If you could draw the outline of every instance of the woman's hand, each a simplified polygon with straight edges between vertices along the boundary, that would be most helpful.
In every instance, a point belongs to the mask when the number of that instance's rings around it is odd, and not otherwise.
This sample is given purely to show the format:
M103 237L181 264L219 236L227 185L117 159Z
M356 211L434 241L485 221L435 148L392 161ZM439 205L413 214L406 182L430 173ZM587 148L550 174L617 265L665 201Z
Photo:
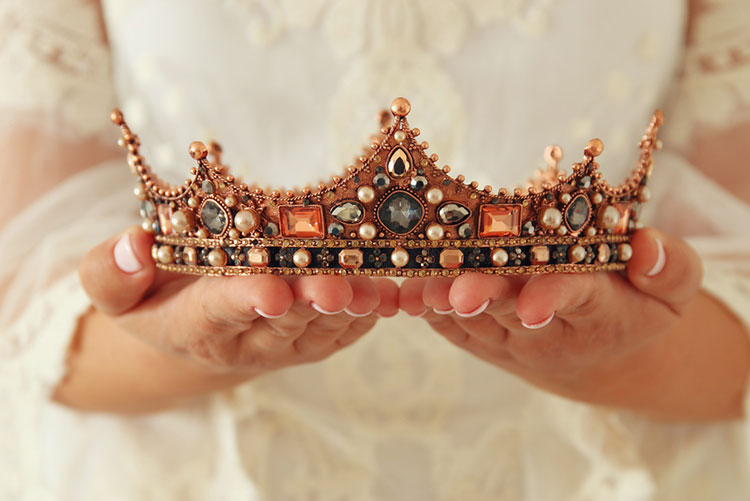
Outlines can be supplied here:
M293 365L320 360L351 344L373 327L379 316L394 316L398 311L398 288L391 280L364 277L306 276L287 278L265 274L235 277L194 277L157 270L150 255L153 237L136 228L93 249L80 265L81 281L93 304L97 315L106 317L92 322L99 327L89 330L121 330L129 346L116 350L129 353L142 352L141 348L132 349L132 338L158 357L160 366L173 366L173 372L190 373L190 387L155 390L155 394L195 393L196 381L207 392L237 383L265 372ZM58 400L70 402L75 401L75 383L90 388L91 382L75 372L76 359L83 355L72 353L72 381L62 385ZM93 346L112 332L94 332L87 344ZM108 356L98 352L115 350L106 346L97 349L91 348L89 358ZM96 403L82 403L82 407L97 407ZM79 362L80 367L93 367L87 362ZM88 369L92 374L103 369ZM114 363L129 363L121 359ZM141 360L134 365L146 365ZM124 373L120 380L128 380Z
M748 343L742 333L738 334L738 322L713 300L699 293L702 271L698 255L685 242L651 230L639 230L631 238L634 252L626 274L608 273L539 275L531 277L509 277L481 274L465 274L454 279L444 278L416 279L403 283L400 294L400 307L413 315L423 314L434 329L456 345L485 360L520 376L538 386L570 398L596 403L630 408L661 417L705 418L736 414L746 379L748 363ZM728 381L721 391L707 384L713 377ZM711 366L710 375L697 372ZM687 374L697 375L694 385ZM705 389L705 400L699 395Z

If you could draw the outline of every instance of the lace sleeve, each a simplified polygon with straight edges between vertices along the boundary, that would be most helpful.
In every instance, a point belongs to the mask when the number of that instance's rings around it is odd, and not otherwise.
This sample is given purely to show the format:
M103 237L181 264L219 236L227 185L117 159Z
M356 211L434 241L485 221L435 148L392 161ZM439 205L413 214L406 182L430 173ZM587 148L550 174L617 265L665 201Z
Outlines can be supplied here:
M39 119L42 114L45 121L53 115L66 125L58 131L82 136L100 133L107 124L102 111L111 108L113 92L110 77L109 56L98 4L90 0L57 0L53 2L42 0L4 0L0 5L0 107L6 120Z

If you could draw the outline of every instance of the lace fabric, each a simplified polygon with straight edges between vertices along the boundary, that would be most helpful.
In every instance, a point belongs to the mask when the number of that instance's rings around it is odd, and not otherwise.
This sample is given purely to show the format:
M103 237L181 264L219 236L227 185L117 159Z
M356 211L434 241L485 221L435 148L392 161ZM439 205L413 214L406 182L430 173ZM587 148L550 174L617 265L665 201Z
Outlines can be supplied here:
M88 302L74 276L76 262L92 245L135 221L128 170L120 160L74 176L0 230L0 282L9 284L0 312L0 393L8 403L0 414L0 499L243 499L394 499L591 500L746 499L750 425L745 422L699 425L659 425L631 415L568 401L538 391L442 341L418 318L385 319L364 339L323 363L283 370L187 407L144 418L84 415L50 404L46 398L64 369L65 346ZM397 94L412 96L414 120L442 157L482 183L513 183L534 170L546 141L558 139L571 153L596 133L605 139L608 179L628 169L626 149L670 82L680 56L685 2L588 2L580 0L470 0L351 2L332 0L227 0L219 5L193 0L159 2L106 0L105 7L120 101L147 144L151 160L159 172L178 181L190 168L183 148L192 139L221 139L236 173L269 184L312 182L349 157L376 124L371 112ZM741 0L711 0L687 50L688 65L675 87L680 91L667 113L675 139L658 158L647 221L687 238L701 253L707 270L704 287L750 324L748 233L715 217L713 209L747 221L750 208L687 162L682 139L709 125L726 127L743 121L736 111L749 103L744 67L706 74L697 71L703 54L730 55L746 41L747 5ZM0 74L10 84L0 87L0 109L41 126L52 117L70 137L101 133L111 98L110 62L93 2L71 0L49 3L14 0L0 6ZM580 79L581 53L603 49L591 46L590 39L615 39L587 78ZM28 228L46 228L41 242ZM200 60L204 70L196 79L195 60ZM632 14L648 10L651 18Z

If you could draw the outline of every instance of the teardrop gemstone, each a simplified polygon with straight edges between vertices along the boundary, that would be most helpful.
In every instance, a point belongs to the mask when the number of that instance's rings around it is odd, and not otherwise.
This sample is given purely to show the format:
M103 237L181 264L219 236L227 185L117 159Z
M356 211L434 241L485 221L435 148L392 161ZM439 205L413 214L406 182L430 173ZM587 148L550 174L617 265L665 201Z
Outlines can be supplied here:
M443 204L438 210L438 218L441 223L448 225L459 224L469 217L470 213L469 209L462 205L454 202Z
M212 200L207 200L204 204L201 210L201 218L205 227L213 234L222 234L227 225L228 217L224 209L216 202Z
M348 201L337 205L332 209L331 213L334 218L343 223L352 224L360 222L364 214L364 211L361 205L356 202Z
M409 154L403 147L399 146L391 152L388 160L387 167L389 174L394 177L402 177L406 175L410 169L411 165Z
M395 191L385 199L378 210L378 217L381 223L390 231L397 234L406 234L413 230L420 222L423 216L423 210L422 206L417 199L410 194L404 191Z
M571 231L578 231L585 225L589 218L590 212L590 205L585 195L579 194L571 201L565 211L565 220L568 227Z

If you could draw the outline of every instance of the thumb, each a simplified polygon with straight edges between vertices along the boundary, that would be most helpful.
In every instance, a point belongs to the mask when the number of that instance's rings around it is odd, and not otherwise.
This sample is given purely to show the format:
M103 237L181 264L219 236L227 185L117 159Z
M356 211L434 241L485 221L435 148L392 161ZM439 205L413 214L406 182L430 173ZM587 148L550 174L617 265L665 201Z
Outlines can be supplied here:
M79 265L79 274L82 285L97 309L109 315L118 315L128 310L138 303L153 281L155 274L155 265L151 255L151 248L153 244L153 237L139 228L132 228L126 232L103 243L92 249Z
M629 263L627 272L630 283L642 292L661 300L677 312L683 311L687 304L693 300L699 289L702 281L702 264L699 256L688 244L681 239L670 236L650 228L636 231L631 238L633 255Z

